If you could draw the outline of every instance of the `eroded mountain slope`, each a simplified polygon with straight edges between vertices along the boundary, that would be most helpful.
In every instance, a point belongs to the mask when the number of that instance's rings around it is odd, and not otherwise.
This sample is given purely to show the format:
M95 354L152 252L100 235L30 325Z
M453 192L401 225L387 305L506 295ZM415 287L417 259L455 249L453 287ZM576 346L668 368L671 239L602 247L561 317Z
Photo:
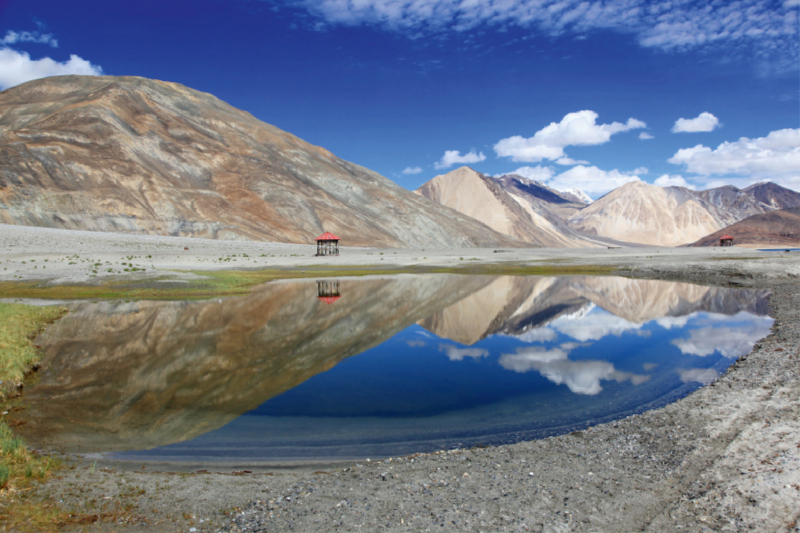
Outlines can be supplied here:
M482 222L498 232L535 245L547 247L572 247L593 246L597 245L578 234L563 220L562 215L570 214L583 207L559 195L556 191L535 185L517 176L506 176L497 179L479 173L468 167L462 167L443 175L437 176L417 189L416 193Z
M32 81L0 93L0 222L57 228L307 243L327 230L342 238L342 244L393 247L434 246L451 247L520 245L478 222L410 192L374 172L341 159L212 96L177 84L132 77L62 76Z

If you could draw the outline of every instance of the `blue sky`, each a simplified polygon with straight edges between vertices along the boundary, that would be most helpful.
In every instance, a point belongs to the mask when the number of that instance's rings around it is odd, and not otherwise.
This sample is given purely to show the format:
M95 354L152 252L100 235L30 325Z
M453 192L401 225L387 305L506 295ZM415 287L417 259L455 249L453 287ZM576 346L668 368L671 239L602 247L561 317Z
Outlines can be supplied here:
M577 186L595 197L631 179L701 188L729 183L741 186L766 179L800 190L800 0L685 1L600 0L273 0L145 0L124 3L92 0L0 0L0 89L36 77L66 73L134 75L177 82L213 94L263 120L414 189L432 177L466 164L485 174L519 172L560 189Z

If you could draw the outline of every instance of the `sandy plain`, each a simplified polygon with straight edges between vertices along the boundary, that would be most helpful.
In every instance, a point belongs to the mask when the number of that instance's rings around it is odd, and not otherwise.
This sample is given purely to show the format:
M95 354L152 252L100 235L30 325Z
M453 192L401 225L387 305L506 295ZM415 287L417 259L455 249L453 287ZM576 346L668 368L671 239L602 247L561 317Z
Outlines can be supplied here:
M86 513L96 512L100 521L72 527L76 531L451 531L800 531L800 289L800 254L737 248L504 249L414 250L343 248L340 257L315 259L313 246L124 235L0 226L0 281L33 281L46 284L89 284L128 279L179 282L215 269L274 268L295 270L317 266L378 267L389 272L416 266L474 269L496 265L609 266L619 276L771 289L772 332L714 383L664 408L563 436L505 446L450 451L376 461L250 469L245 465L197 465L189 471L169 473L73 458L59 476L38 489L38 497ZM113 521L105 519L124 507L130 509Z

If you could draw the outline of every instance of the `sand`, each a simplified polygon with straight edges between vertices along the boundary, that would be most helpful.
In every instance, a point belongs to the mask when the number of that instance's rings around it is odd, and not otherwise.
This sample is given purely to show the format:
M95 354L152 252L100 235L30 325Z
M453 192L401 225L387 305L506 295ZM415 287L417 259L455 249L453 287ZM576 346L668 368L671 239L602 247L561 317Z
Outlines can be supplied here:
M247 465L218 468L195 464L194 473L156 473L121 465L99 465L75 459L70 467L39 489L36 496L89 514L135 505L122 521L73 526L73 530L222 531L750 531L800 531L800 282L800 254L736 248L650 248L566 250L388 250L344 248L338 258L314 258L312 246L132 236L0 226L0 280L45 280L49 283L85 283L124 277L194 276L174 270L198 271L225 268L299 268L318 264L399 267L419 264L453 266L513 262L562 265L610 265L621 275L772 289L773 332L714 383L669 406L574 434L511 445L334 465L323 464L245 472ZM125 273L123 262L148 270Z
M192 271L273 268L372 266L389 269L420 265L430 267L479 267L487 264L518 263L540 265L607 265L640 277L655 268L661 277L690 275L748 277L783 279L800 277L800 262L796 253L763 252L750 248L677 248L659 247L562 249L558 248L491 249L389 249L342 247L339 256L315 257L316 248L313 244L305 245L134 235L38 228L0 224L0 281L29 280L45 280L50 284L95 283L123 278L194 278ZM125 268L145 269L126 273Z

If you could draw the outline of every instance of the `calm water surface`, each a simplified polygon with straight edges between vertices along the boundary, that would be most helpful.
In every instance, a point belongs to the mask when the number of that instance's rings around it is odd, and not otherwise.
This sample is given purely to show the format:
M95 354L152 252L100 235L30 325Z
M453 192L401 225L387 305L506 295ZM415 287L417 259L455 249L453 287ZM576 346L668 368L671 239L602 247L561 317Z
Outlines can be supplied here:
M29 410L25 436L41 447L133 460L193 460L247 462L378 457L448 448L513 442L567 432L664 405L713 380L768 332L773 321L767 316L766 291L711 288L688 284L607 277L501 277L442 275L406 275L386 278L280 282L266 285L246 296L201 302L74 303L70 314L37 339L46 354L39 382L26 392Z

